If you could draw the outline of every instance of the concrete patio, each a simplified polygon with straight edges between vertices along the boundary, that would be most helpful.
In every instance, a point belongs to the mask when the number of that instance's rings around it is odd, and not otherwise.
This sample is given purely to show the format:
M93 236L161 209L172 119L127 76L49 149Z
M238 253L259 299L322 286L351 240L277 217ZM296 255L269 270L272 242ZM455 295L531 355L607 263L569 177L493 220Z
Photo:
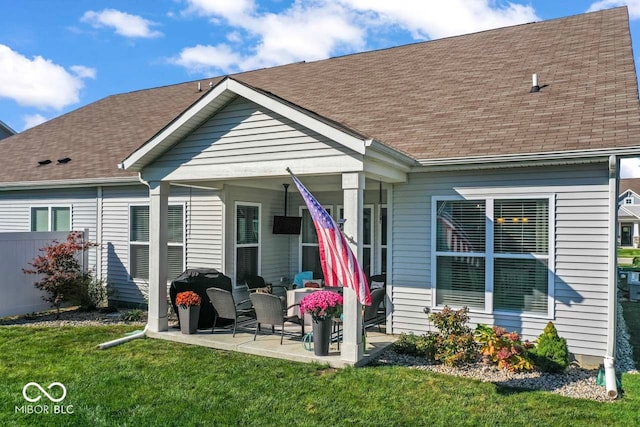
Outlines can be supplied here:
M310 363L315 362L328 365L335 368L341 368L354 365L342 360L336 342L331 343L328 356L315 356L313 351L306 350L300 335L300 327L296 325L286 326L284 340L281 346L279 328L274 335L270 333L271 329L266 326L253 342L253 326L250 322L247 328L239 326L233 338L231 329L219 328L212 334L210 329L204 330L198 330L196 334L182 334L179 329L175 329L170 326L168 331L158 332L148 331L146 336L170 341L213 348L221 350L232 351L299 362ZM377 327L367 330L364 357L356 366L365 365L375 358L396 340L395 336L378 332ZM304 331L309 332L309 328Z

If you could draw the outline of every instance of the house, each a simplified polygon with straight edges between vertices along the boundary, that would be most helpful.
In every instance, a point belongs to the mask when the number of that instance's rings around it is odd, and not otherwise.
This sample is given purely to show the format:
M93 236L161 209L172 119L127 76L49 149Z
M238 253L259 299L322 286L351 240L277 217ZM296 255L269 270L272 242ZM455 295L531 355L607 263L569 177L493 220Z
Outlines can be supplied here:
M3 122L0 119L0 139L2 139L15 134L16 132L11 128Z
M90 258L96 272L117 290L117 300L149 303L149 330L167 330L166 282L187 267L216 267L240 285L246 273L256 273L271 281L285 280L301 270L319 271L318 246L310 218L298 193L282 187L292 182L285 168L290 168L335 218L345 218L344 229L368 274L387 273L387 331L425 333L429 327L424 309L436 311L445 306L470 307L472 323L497 324L534 340L552 320L574 356L585 365L599 364L603 357L615 356L616 282L616 209L620 157L640 155L640 115L637 84L626 7L306 63L299 63L111 96L0 142L4 154L0 169L0 231L85 229L101 246ZM346 292L343 360L355 363L362 357L360 311L353 292ZM301 235L272 234L273 217L286 214L303 217Z
M618 219L619 227L618 242L619 246L637 248L640 242L640 195L637 193L640 192L640 179L621 179L619 185L620 193L618 199Z

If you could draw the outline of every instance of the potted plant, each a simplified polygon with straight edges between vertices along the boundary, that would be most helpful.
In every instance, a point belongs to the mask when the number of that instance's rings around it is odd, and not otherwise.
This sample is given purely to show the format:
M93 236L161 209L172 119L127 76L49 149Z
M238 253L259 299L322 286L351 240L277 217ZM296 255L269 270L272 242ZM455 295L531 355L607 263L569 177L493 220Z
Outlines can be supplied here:
M329 344L331 335L332 322L332 318L340 316L342 312L343 298L339 293L325 290L320 290L309 294L302 299L300 303L300 310L302 315L309 313L312 319L314 350L314 355L324 356L328 355Z
M196 333L198 324L200 310L201 298L198 294L192 291L186 291L176 294L176 304L178 307L178 311L180 327L183 334L192 334Z

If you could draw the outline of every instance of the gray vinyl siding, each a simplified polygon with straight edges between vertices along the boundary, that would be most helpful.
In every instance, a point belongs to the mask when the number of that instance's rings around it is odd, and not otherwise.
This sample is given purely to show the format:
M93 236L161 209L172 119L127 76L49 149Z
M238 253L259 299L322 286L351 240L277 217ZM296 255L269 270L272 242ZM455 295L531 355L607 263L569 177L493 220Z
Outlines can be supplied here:
M129 274L129 207L133 205L149 205L148 186L131 186L104 187L103 192L102 221L103 220L102 234L103 252L102 266L103 276L114 292L113 300L141 304L145 303L148 296L148 285L146 281L132 280ZM222 203L218 195L212 191L179 187L171 187L169 204L182 204L185 208L185 248L186 268L210 267L222 270Z
M488 197L511 197L515 195L530 197L553 197L555 210L555 274L554 285L555 301L553 318L518 315L471 313L472 326L478 323L496 324L521 333L528 339L535 340L550 319L554 322L561 336L567 338L570 350L575 354L594 356L604 356L607 330L608 270L608 175L606 163L587 166L571 166L448 173L413 173L407 184L394 185L392 225L393 275L390 281L393 304L392 325L393 333L409 332L424 333L429 327L423 307L432 307L431 275L431 216L432 196L462 196L469 199Z
M238 97L214 116L207 122L154 162L153 168L181 168L188 172L191 166L240 164L244 168L252 162L280 160L299 161L303 159L311 159L343 157L346 150L338 144L318 134L312 132L286 118L245 99Z
M88 230L88 239L93 242L97 240L96 231L97 192L95 187L85 188L57 189L18 191L6 191L0 192L0 232L22 232L31 230L30 217L31 207L66 206L71 207L71 229L81 231ZM89 269L95 272L97 264L96 250L92 248L89 252Z

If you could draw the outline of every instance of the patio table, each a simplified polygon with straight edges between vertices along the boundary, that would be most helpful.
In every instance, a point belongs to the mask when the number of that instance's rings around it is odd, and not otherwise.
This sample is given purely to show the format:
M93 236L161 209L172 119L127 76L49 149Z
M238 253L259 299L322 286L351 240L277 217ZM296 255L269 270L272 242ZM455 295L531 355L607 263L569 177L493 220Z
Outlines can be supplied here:
M321 290L326 290L335 292L342 293L343 287L325 287L323 288L300 288L287 290L287 306L291 308L288 309L287 315L292 316L296 316L300 317L300 307L298 306L291 307L292 305L299 304L304 297L310 293L315 292ZM309 326L312 324L312 320L311 315L307 313L304 316L304 322L305 326Z

